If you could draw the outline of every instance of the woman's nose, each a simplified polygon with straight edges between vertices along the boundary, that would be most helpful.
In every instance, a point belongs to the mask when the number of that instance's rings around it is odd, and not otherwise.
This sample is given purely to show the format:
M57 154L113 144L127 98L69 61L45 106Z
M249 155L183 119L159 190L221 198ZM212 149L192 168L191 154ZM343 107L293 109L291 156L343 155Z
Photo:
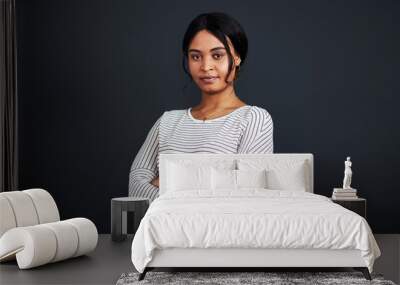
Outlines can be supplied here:
M204 58L201 65L201 69L205 71L210 70L208 69L213 69L213 66L211 60L209 60L205 58L205 60Z

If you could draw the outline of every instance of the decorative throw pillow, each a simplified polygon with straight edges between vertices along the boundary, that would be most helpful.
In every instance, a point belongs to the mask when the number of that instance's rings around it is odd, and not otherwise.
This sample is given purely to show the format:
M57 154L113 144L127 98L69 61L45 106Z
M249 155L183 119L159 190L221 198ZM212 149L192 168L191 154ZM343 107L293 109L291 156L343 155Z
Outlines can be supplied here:
M210 172L211 168L206 166L190 165L185 165L169 162L167 170L168 175L167 184L167 191L181 191L197 189L211 189L211 176Z
M285 171L280 171L276 169L272 169L267 172L268 188L273 189L280 190L301 191L305 192L307 185L306 180L306 176L304 173L304 165L299 163L298 167L286 169Z
M267 178L265 169L259 170L240 170L218 169L212 168L211 173L212 189L220 191L225 190L233 191L238 190L241 188L267 188Z
M199 190L203 190L203 192L212 191L211 182L211 167L218 169L235 169L236 163L234 159L213 159L197 157L196 159L185 158L166 161L165 168L166 174L164 177L164 181L159 181L162 185L162 190L160 187L160 195L170 191Z
M271 159L238 159L237 163L240 170L258 170L267 169L267 188L273 190L305 191L309 185L307 169L306 160L283 160L279 158Z
M223 190L223 189L231 191L236 189L236 170L230 169L217 169L213 167L212 169L211 167L211 188L214 190Z
M236 170L237 180L237 187L238 189L243 188L267 188L267 170L265 169L256 169L254 170Z

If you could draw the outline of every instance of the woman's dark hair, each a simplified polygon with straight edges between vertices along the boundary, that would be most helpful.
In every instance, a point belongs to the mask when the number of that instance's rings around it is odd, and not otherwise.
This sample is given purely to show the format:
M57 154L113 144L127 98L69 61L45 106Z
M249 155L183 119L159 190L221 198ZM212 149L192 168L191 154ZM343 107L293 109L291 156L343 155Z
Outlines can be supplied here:
M199 15L191 21L184 35L182 47L183 55L183 68L185 72L190 78L192 81L192 78L188 70L188 52L189 46L192 40L197 33L202 30L206 30L212 34L222 42L228 54L229 61L228 76L232 70L233 62L233 56L231 53L226 37L229 38L236 52L240 57L241 61L236 71L235 80L237 77L238 73L246 58L248 47L248 41L245 33L239 22L227 14L218 12L213 13L205 13Z

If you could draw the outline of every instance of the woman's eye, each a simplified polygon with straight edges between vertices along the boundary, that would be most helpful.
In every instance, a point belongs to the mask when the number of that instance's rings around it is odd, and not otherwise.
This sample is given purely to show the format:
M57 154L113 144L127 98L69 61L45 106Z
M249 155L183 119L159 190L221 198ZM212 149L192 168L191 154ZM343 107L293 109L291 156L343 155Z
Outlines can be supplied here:
M215 54L214 53L213 58L217 60L221 59L224 55L222 54ZM191 55L191 59L195 60L195 61L199 60L201 56L199 55Z

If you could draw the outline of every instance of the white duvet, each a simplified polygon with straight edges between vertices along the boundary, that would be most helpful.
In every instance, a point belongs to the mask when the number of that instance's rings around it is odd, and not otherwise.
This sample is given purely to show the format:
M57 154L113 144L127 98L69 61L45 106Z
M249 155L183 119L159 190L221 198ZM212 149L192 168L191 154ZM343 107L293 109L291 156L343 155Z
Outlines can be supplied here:
M359 249L367 267L371 273L374 261L380 255L380 251L372 234L370 227L364 218L334 203L327 197L311 193L295 191L263 190L249 189L239 191L235 193L221 193L219 197L204 194L200 197L196 191L187 191L167 193L154 200L141 222L133 240L131 257L135 267L140 273L152 259L154 249L177 248L277 248Z

